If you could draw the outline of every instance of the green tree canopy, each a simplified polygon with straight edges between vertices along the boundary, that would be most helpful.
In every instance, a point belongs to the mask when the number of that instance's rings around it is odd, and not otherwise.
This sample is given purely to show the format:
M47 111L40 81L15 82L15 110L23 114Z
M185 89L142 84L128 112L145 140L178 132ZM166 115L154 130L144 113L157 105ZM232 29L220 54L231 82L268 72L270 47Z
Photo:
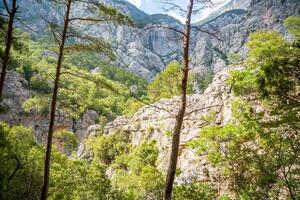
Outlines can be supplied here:
M211 125L201 129L199 139L194 140L191 144L201 154L206 153L211 163L221 169L224 180L229 181L237 196L242 199L275 199L280 196L290 199L299 199L300 189L299 171L300 159L299 149L300 143L299 132L300 128L299 79L300 60L299 46L285 40L280 33L273 31L266 32L258 31L250 36L247 45L250 49L249 56L245 63L245 69L237 71L232 71L228 81L238 99L232 101L233 121L224 126ZM289 25L288 29L295 35L299 29L293 26L299 26L295 18L288 18L285 23ZM251 101L253 96L258 97L256 101Z
M163 98L170 98L175 96L179 96L181 94L181 90L180 88L182 76L182 71L180 63L176 61L174 61L167 65L165 69L157 75L153 81L149 84L148 89L148 95L151 101L156 101ZM188 92L191 93L192 89L191 81L189 81L189 83Z

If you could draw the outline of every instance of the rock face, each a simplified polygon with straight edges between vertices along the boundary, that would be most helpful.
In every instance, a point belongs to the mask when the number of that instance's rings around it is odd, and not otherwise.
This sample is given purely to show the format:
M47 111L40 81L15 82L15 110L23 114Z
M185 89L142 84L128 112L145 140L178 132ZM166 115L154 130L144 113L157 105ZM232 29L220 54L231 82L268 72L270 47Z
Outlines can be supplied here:
M231 0L224 6L203 20L194 24L204 30L213 33L218 36L219 40L213 36L194 29L192 33L191 50L191 66L194 73L198 73L211 72L215 73L223 69L228 63L227 56L229 52L238 53L244 57L248 51L243 47L250 33L260 29L274 29L286 33L286 30L282 27L282 22L287 16L300 14L300 1L296 0ZM97 36L101 36L111 42L117 56L116 65L150 80L158 73L172 60L180 58L182 50L182 45L178 35L171 30L161 29L156 29L144 30L144 27L150 27L159 24L174 27L181 30L184 26L177 20L167 15L158 14L154 15L149 15L140 10L128 2L123 0L98 0L118 8L120 11L129 15L138 23L139 27L116 26L109 24L98 26L93 25L83 26L78 26L83 32ZM42 35L47 25L42 18L52 19L55 21L61 21L63 16L55 15L53 4L51 1L45 1L42 5L33 0L20 0L23 15L33 24L34 33ZM77 17L82 15L91 14L85 3L76 3L73 7L72 15Z
M49 119L48 115L41 115L34 112L26 113L23 110L22 105L24 101L31 97L34 93L27 89L27 81L18 73L14 71L8 71L6 78L4 92L4 100L0 103L4 110L5 111L0 113L0 121L5 122L11 124L21 124L28 127L32 128L36 136L37 141L40 143L45 143L49 124ZM69 130L74 132L79 140L83 140L86 136L86 130L90 125L95 123L98 118L98 114L93 111L89 111L79 119L74 121L59 113L58 112L55 124L55 130Z
M204 125L206 124L203 118L213 112L216 112L216 117L213 123L222 125L227 123L232 120L231 114L230 101L233 95L231 94L229 86L225 82L229 74L228 70L223 70L216 75L213 82L202 95L192 95L188 96L187 105L187 114L185 118L181 135L178 167L182 172L177 178L177 183L195 180L216 182L217 185L222 183L217 183L218 177L219 175L217 170L207 164L208 162L205 156L200 156L195 154L194 150L187 146L187 143L193 139L199 137L199 132ZM113 122L107 124L104 130L104 134L111 134L118 130L122 130L130 133L131 137L131 143L134 145L140 145L146 140L156 140L159 151L158 166L162 171L166 171L168 166L171 143L171 132L173 128L175 120L174 115L177 113L179 97L171 99L164 99L152 105L146 106L140 109L132 118L120 117L116 118ZM226 190L226 185L219 185L220 189Z
M178 59L180 55L182 45L178 43L177 38L178 37L174 32L162 29L152 29L144 32L142 27L148 26L152 26L156 24L164 24L179 28L183 26L179 21L167 15L159 14L149 15L140 10L125 0L98 0L101 2L111 5L117 8L123 13L130 15L137 23L137 27L117 26L110 24L94 25L90 24L84 25L77 23L72 23L72 25L80 30L85 34L102 37L110 42L117 57L116 65L141 76L148 80L150 80L158 73L163 70L166 64L175 59ZM38 3L34 0L20 0L19 2L23 17L29 21L33 30L26 30L43 38L50 32L44 32L48 30L46 21L44 19L60 24L62 23L63 17L57 13L57 8L64 9L60 6L56 7L52 1L48 0L43 1L43 3ZM76 17L92 15L91 10L86 3L78 2L74 2L72 8L71 17L77 16ZM0 6L0 13L2 8Z
M196 73L208 71L215 73L223 69L228 63L227 55L231 52L241 55L241 57L245 58L247 54L247 50L244 45L247 41L248 36L253 32L260 30L276 30L281 32L288 37L286 29L282 25L285 18L294 15L300 15L300 1L296 0L288 0L284 1L274 0L254 0L250 1L245 1L246 4L240 6L243 9L238 9L239 7L232 7L235 9L228 10L220 15L216 15L210 19L200 23L200 28L214 33L219 37L220 41L215 37L199 31L196 36L196 45L192 55L192 63L191 61L192 68ZM238 1L230 3L236 3L238 6Z

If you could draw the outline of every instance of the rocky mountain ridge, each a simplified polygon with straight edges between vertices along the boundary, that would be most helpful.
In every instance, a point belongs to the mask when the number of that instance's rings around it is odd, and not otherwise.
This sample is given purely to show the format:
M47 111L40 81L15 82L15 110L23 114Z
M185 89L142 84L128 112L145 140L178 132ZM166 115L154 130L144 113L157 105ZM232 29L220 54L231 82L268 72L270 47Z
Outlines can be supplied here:
M216 33L222 35L222 41L208 34L200 32L193 32L196 39L192 39L191 60L192 72L202 74L208 71L209 72L217 73L227 68L228 64L226 52L235 52L246 58L247 51L244 47L245 42L248 35L256 30L261 29L269 30L272 29L282 32L288 37L286 30L282 27L282 22L287 16L300 14L300 1L296 0L288 0L284 1L274 0L262 1L264 0L252 0L248 11L229 11L223 14L211 21L201 26L202 29L209 30L216 30ZM170 40L170 33L164 30L159 29L150 31L137 41L133 35L141 29L136 28L120 26L112 30L110 25L103 27L101 34L107 37L111 40L117 40L119 45L116 51L124 66L123 67L144 77L150 79L157 73L163 69L167 60L176 59L172 55L176 57L180 56L179 42ZM34 94L26 88L27 82L21 75L13 71L9 71L5 88L8 92L8 97L4 99L4 104L9 106L12 110L8 113L1 114L0 119L12 124L21 123L32 127L35 131L39 142L44 142L47 126L47 116L39 116L34 113L26 114L23 112L22 103ZM88 126L95 123L98 117L95 113L89 112L80 119L76 121L68 120L62 113L57 120L57 127L63 127L74 131L78 138L82 141L85 137L85 133ZM166 57L164 62L161 58L162 54L172 50L178 52L173 54L171 53ZM136 9L126 1L124 9L134 8L137 13ZM43 7L38 13L43 13L47 7ZM180 25L176 20L170 20L175 24ZM99 31L99 29L94 30L92 26L89 31ZM34 5L31 9L38 9ZM223 83L219 82L221 88ZM112 1L115 2L124 2L122 1ZM37 118L40 120L31 120ZM130 65L125 67L128 63ZM130 12L125 10L124 12ZM216 75L216 78L220 76Z
M282 25L282 21L288 16L293 15L300 15L300 2L296 0L288 0L284 1L276 0L256 0L248 1L232 0L227 4L210 20L208 20L200 26L194 25L206 32L210 32L217 36L217 38L209 34L199 31L195 28L193 28L191 40L191 65L194 73L198 74L207 73L215 73L225 68L228 63L227 55L231 52L240 54L243 58L246 56L247 50L243 47L250 33L259 29L274 29L286 33ZM155 75L164 69L167 64L173 60L180 59L182 49L182 45L177 34L170 30L162 29L153 29L146 31L142 27L161 24L182 29L183 25L178 20L166 15L149 15L145 13L126 1L120 0L103 0L103 2L114 6L123 12L131 16L138 22L139 26L135 27L106 25L98 26L84 26L80 28L89 34L101 36L111 42L117 56L116 65L141 76L148 80L152 80ZM50 10L54 9L50 1L43 1L46 3L38 4L32 0L21 0L21 6L24 11L25 18L29 19L35 32L45 30L47 24L42 19L46 17L52 19L59 21L62 16L54 15ZM89 13L85 4L79 3L74 6L73 15L78 16Z

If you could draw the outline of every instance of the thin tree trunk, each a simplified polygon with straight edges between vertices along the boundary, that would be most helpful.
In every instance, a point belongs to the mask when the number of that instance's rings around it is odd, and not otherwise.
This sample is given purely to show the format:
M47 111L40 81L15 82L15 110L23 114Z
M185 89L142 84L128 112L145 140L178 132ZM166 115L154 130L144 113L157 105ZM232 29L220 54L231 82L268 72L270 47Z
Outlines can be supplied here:
M186 108L186 97L188 77L189 67L189 56L190 30L191 18L193 7L194 0L190 0L186 17L186 28L183 41L184 42L183 49L183 74L181 86L181 96L180 107L176 117L176 119L173 131L172 144L170 159L169 167L168 169L165 188L165 200L171 200L172 196L172 192L176 169L178 157L180 137L180 133L182 128L183 120Z
M0 101L2 101L3 97L3 92L5 77L7 69L10 56L10 51L12 43L13 37L13 25L15 16L18 8L16 4L16 0L13 0L12 5L12 9L10 10L8 9L7 4L5 0L3 0L4 3L9 16L8 31L7 30L6 41L5 54L3 58L2 66L2 70L0 80Z
M57 98L59 86L59 82L61 70L62 65L64 57L64 51L65 41L66 41L69 22L69 18L72 0L68 0L66 6L67 8L64 21L64 27L60 46L60 50L56 70L55 82L54 84L52 100L51 105L51 109L49 126L47 144L45 159L44 170L44 180L42 189L41 194L41 200L45 200L47 197L49 181L49 177L51 153L52 139L54 128L55 117L56 107Z

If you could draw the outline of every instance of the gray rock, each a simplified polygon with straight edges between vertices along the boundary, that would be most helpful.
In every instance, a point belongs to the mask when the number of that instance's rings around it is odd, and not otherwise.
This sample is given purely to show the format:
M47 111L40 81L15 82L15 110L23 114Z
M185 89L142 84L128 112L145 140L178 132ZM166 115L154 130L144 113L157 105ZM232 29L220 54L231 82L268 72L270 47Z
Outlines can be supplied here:
M185 117L181 134L180 149L178 163L178 167L182 172L175 180L180 183L190 182L194 180L201 181L211 181L218 185L222 188L226 188L225 183L219 183L219 173L215 168L209 165L206 157L195 154L194 150L187 146L187 143L193 139L199 137L199 132L205 124L202 118L212 112L216 112L216 119L213 123L223 125L233 120L231 115L230 100L233 96L230 91L230 87L226 84L226 80L229 75L229 70L224 70L216 74L213 82L202 95L189 95L187 101L187 109L186 113L191 113ZM166 172L168 166L171 143L170 131L174 130L173 129L175 118L171 115L175 115L177 111L179 102L179 96L171 99L164 99L152 105L146 106L138 110L132 118L122 117L118 117L112 122L107 124L105 128L105 133L110 134L118 130L123 130L129 132L131 135L131 143L134 145L139 145L148 140L156 140L159 149L158 168L165 172ZM158 108L163 108L169 110L168 112Z
M31 127L35 134L36 138L39 143L45 143L46 141L49 123L49 116L47 115L38 114L37 112L33 111L29 113L25 113L22 106L24 102L35 93L29 89L27 81L18 73L14 71L8 71L6 78L4 90L4 98L1 105L7 109L5 112L0 113L0 121L5 122L11 124L23 124L24 126ZM55 123L55 130L66 130L73 131L79 140L80 141L86 138L86 134L91 134L86 132L87 128L92 124L95 124L98 118L98 115L95 111L89 110L80 118L76 120L73 120L69 118L64 114L58 111Z
M218 40L209 34L193 29L191 40L191 68L198 73L206 73L209 71L216 73L224 68L227 64L227 54L230 52L238 53L245 58L247 54L247 50L244 46L249 34L259 29L273 29L282 32L288 37L287 32L283 27L282 22L287 16L294 15L299 15L300 1L294 0L281 1L277 0L231 0L227 4L216 11L203 20L192 25L197 26L206 31L213 33L219 37L222 41ZM117 26L111 24L97 25L88 24L90 25L74 24L76 26L86 34L102 37L106 39L111 43L117 57L116 65L141 76L149 81L167 65L172 60L181 58L182 46L182 42L179 38L179 35L170 30L164 29L153 29L145 30L144 27L152 27L159 24L174 27L181 30L184 26L177 20L167 15L158 14L156 15L149 15L145 13L126 1L98 0L117 8L122 12L131 16L138 23L139 27ZM27 20L35 19L33 29L35 34L42 35L47 25L44 20L39 20L41 16L58 22L62 22L62 16L56 15L52 1L45 1L42 5L33 0L21 0L20 2L23 15ZM77 2L73 7L71 15L77 17L91 15L86 3Z

